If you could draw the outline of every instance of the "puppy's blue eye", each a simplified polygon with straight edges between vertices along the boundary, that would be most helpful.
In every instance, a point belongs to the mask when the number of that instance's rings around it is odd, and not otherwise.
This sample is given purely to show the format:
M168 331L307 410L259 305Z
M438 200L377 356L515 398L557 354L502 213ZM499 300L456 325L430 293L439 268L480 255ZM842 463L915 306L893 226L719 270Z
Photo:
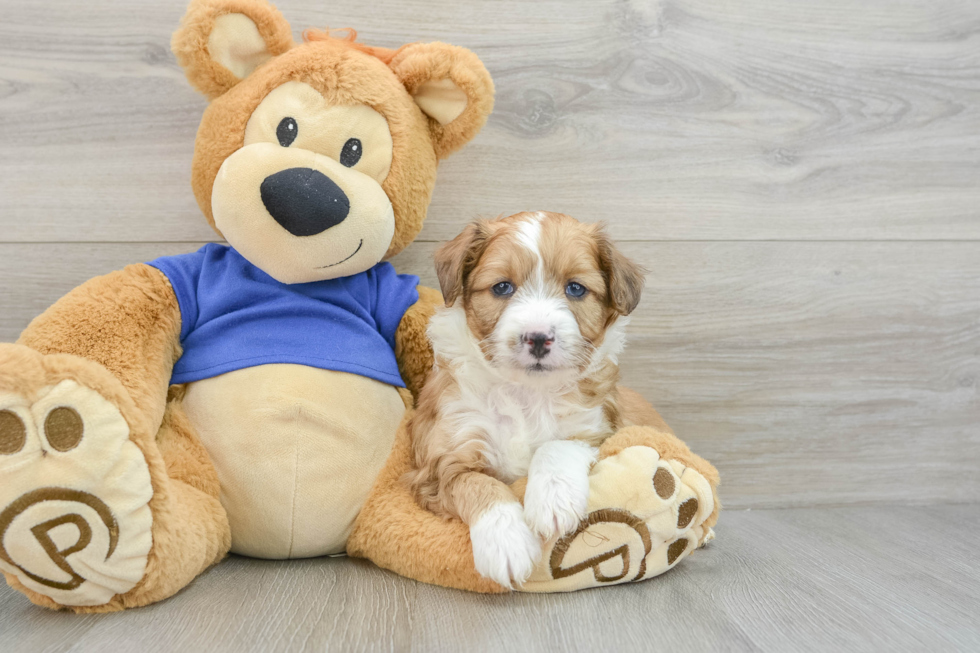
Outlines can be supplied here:
M298 126L295 120L291 117L285 117L280 122L276 131L277 139L282 147L289 147L297 137L298 133Z
M568 296L574 298L580 298L584 296L587 292L587 288L581 284L574 282L570 282L565 286L565 291Z
M499 296L508 296L514 293L514 287L511 282L503 281L505 282L500 282L492 286L492 291L494 295Z

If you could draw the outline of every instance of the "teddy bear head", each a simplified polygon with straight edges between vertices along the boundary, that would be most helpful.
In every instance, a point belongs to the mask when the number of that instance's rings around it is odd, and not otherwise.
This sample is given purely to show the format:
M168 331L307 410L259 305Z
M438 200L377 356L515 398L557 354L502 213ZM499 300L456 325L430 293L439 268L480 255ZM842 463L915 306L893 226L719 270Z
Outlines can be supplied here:
M351 29L345 37L309 30L298 44L281 13L263 0L192 0L171 45L191 84L210 99L198 131L191 178L196 198L210 225L249 261L283 283L301 283L354 275L403 250L420 232L433 189L438 161L470 141L485 123L493 104L493 82L480 60L469 50L442 43L414 43L392 50L359 44Z

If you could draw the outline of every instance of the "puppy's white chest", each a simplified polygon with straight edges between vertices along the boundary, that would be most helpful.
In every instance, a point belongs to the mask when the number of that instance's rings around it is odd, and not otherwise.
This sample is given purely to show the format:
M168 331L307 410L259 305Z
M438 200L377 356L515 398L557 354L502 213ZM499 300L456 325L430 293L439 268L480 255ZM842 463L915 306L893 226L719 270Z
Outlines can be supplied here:
M490 466L496 475L508 483L527 475L530 462L538 448L548 442L567 438L601 428L602 414L593 415L591 410L570 405L555 394L519 386L507 386L490 391L481 407L486 443L484 453Z

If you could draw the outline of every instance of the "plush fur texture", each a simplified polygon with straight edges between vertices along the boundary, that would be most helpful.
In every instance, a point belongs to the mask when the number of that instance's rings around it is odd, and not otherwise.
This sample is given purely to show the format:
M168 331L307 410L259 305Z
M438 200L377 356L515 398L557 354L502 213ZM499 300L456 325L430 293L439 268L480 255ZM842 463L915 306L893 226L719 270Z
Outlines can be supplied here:
M215 99L242 80L211 57L207 47L217 17L228 14L243 14L254 22L270 56L277 56L284 53L294 46L291 30L281 13L272 5L252 0L199 0L190 4L179 29L173 36L171 47L189 82L200 92L210 99Z
M233 553L268 559L288 559L342 553L358 512L390 450L405 407L396 389L388 385L360 375L291 364L272 364L245 368L188 384L182 405L185 413L215 464L233 537Z
M395 52L390 62L390 67L411 95L415 95L423 84L432 80L449 79L466 95L467 103L461 115L450 123L445 125L430 117L429 124L436 155L440 159L448 156L470 141L481 128L492 110L494 89L490 77L473 53L463 48L442 43L409 44Z
M118 596L108 604L91 608L72 608L78 612L103 612L149 604L170 596L227 553L231 541L225 513L218 500L217 477L205 451L181 416L178 391L167 402L170 371L179 354L180 312L167 279L153 267L133 264L121 271L92 279L71 292L29 325L17 343L25 346L5 353L13 358L0 366L11 373L9 384L46 372L50 382L68 377L100 393L120 409L132 429L131 438L142 452L150 469L154 493L150 505L153 516L153 544L144 581L126 595ZM40 604L58 608L49 598L32 592L29 597ZM8 582L15 586L20 584L8 574Z
M584 442L573 440L554 440L544 444L535 452L528 470L528 483L525 489L524 503L525 519L535 533L545 539L570 532L586 517L589 491L588 474L597 457L598 451Z
M441 294L435 290L419 286L419 300L404 316L396 332L396 356L398 360L400 373L413 398L417 398L432 368L434 358L427 334L428 325L437 308L444 303Z
M221 164L242 145L246 122L268 92L291 80L303 81L322 93L327 103L337 105L366 104L387 119L395 148L390 171L382 186L395 208L396 230L385 257L394 256L408 245L421 229L435 181L437 163L472 139L485 123L493 105L494 84L483 65L471 51L444 43L410 44L395 51L365 46L350 38L335 38L327 33L309 31L303 44L293 44L288 24L279 12L259 0L211 0L193 5L173 39L173 47L191 82L212 100L199 127L192 174L192 185L200 207L213 228L212 188ZM217 14L240 13L253 18L272 58L241 81L207 55L207 40ZM467 96L466 108L447 126L426 115L413 100L413 94L427 81L448 79Z
M121 383L145 415L147 431L161 423L172 367L181 354L179 339L181 318L177 301L165 276L156 269L144 264L136 264L119 271L91 279L70 292L27 326L17 343L43 353L69 353L102 365Z
M394 231L377 256L390 257L411 243L422 227L435 179L438 161L473 138L485 122L493 104L493 83L477 56L449 44L411 44L394 51L358 43L352 30L344 37L310 30L299 44L281 13L263 0L193 0L171 45L191 84L212 100L200 124L192 169L192 186L206 219L214 226L212 198L216 178L229 156L243 149L249 119L268 94L296 81L320 94L324 112L333 107L352 115L380 115L391 138L390 168L365 170L356 183L374 183L394 214ZM25 402L51 384L66 380L77 382L117 408L149 473L152 542L142 581L102 605L62 605L23 586L15 575L7 573L7 581L37 604L83 612L106 612L153 603L177 592L205 569L222 559L232 545L229 521L222 504L217 471L184 408L186 387L168 387L173 365L180 355L181 314L167 278L150 266L136 265L82 284L33 321L15 345L0 344L0 392L14 393L4 401ZM431 366L432 355L425 336L426 322L442 299L438 292L420 287L420 301L408 311L396 335L396 357L410 390L398 390L397 412L411 405ZM0 443L16 445L19 425L9 409L0 422ZM310 152L310 158L337 156L335 152ZM373 453L384 458L387 448ZM290 255L287 246L278 255Z
M227 516L219 501L218 477L205 449L190 426L181 407L185 387L176 385L167 390L170 368L179 355L180 316L172 289L158 269L136 264L116 273L92 279L64 297L30 325L19 342L32 346L0 345L0 392L11 391L30 396L34 390L68 378L95 390L119 408L131 429L130 437L144 455L152 478L153 543L143 581L131 591L100 606L67 608L77 612L108 612L149 604L169 597L227 554L232 541ZM420 287L420 301L409 310L395 337L406 379L418 388L431 355L424 336L427 319L442 302L439 292ZM59 609L65 607L23 586L13 575L5 574L8 583L42 606ZM95 335L106 332L119 334L108 340ZM411 404L411 396L405 391L406 406Z
M0 392L15 392L30 399L40 389L68 379L94 390L119 409L130 428L130 439L141 451L149 468L153 489L150 506L153 516L153 543L143 580L132 590L100 606L69 608L76 612L109 612L156 602L174 594L205 569L222 558L230 545L230 537L224 512L217 498L217 488L212 467L201 459L202 450L195 447L192 434L182 430L178 403L172 401L161 429L152 428L146 417L116 377L100 364L75 355L63 354L43 355L26 347L9 345L0 347ZM14 575L5 573L8 583L23 592L35 603L55 609L62 607L47 597L24 587ZM172 465L192 467L197 463L196 488L168 475L167 467ZM169 442L170 461L165 458L158 445L158 441ZM179 439L186 440L183 447L175 443Z

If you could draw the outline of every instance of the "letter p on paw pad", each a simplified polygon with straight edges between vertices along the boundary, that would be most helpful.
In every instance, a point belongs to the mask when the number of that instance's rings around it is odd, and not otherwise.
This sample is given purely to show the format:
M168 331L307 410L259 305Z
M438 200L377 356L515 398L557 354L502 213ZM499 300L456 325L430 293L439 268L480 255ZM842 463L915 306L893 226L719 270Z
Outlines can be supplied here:
M105 604L115 596L131 590L143 577L152 543L152 517L148 503L153 495L149 469L140 449L129 439L130 428L118 408L97 392L72 380L64 380L25 396L8 392L0 394L0 569L16 578L26 587L65 606L93 606Z

